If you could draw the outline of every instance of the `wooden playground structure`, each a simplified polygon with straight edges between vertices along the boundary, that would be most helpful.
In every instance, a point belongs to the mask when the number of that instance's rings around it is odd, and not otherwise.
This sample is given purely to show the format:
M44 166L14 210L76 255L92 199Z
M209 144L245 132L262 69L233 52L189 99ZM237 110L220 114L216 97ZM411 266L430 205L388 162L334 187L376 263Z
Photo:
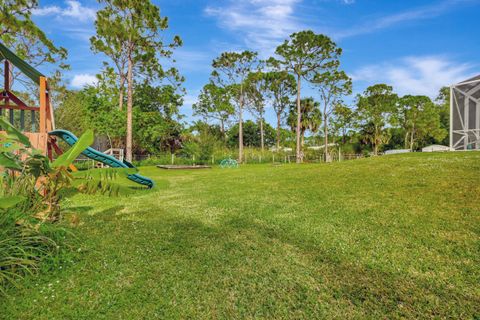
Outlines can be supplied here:
M49 132L55 129L55 125L53 108L51 104L48 81L46 77L11 51L0 42L0 63L4 64L3 81L3 89L0 93L0 116L4 116L8 118L10 123L20 129L29 139L33 148L40 150L51 159L53 158L53 152L59 154L63 153L56 143L56 138L48 135ZM13 73L14 66L38 86L38 106L33 106L26 103L13 92L12 85L14 80ZM29 127L26 129L26 119L29 123Z

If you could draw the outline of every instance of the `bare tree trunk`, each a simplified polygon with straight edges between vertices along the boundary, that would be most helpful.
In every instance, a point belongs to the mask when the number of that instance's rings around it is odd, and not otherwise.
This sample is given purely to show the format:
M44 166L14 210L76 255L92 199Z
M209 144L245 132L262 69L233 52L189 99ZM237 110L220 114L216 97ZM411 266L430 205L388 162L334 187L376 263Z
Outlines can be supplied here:
M263 153L264 149L264 132L263 121L263 117L261 117L260 120L260 127L261 143L261 150Z
M240 97L239 112L239 156L238 161L239 163L243 163L243 92Z
M224 142L225 144L226 142L226 135L224 121L222 118L220 121L220 127L222 135Z
M301 152L301 131L300 133L301 127L301 103L300 99L301 95L301 77L299 73L297 76L297 115L296 146L296 163L301 163L303 159Z
M280 146L280 137L281 119L281 114L279 113L277 113L277 122L276 139L276 147L278 153Z
M415 126L413 126L412 131L410 137L410 150L413 151L414 139L415 130Z
M326 116L324 116L324 153L325 161L327 161L328 157L328 117Z
M126 149L126 160L130 162L132 161L132 144L133 137L132 139L133 133L132 127L133 95L133 68L132 64L133 64L131 57L129 57L128 64L127 82L128 87L127 92L127 126Z
M119 110L121 111L123 109L124 91L125 78L122 78L120 82L119 93Z
M409 134L407 130L405 135L404 142L404 148L406 149L408 146L408 138Z

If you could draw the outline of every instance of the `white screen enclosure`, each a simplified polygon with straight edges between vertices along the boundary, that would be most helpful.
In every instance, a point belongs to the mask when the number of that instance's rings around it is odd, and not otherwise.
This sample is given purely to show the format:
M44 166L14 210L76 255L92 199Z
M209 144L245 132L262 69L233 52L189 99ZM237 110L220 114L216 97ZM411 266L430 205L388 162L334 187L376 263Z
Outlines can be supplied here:
M450 100L450 147L455 150L480 150L480 75L451 86L450 91L451 95Z

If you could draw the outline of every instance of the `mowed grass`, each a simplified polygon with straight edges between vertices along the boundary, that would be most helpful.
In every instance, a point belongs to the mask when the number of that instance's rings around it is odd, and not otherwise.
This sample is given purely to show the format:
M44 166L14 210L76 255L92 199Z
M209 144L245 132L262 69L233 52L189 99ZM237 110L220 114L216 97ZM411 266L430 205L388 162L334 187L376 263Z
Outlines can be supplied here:
M463 153L398 155L319 165L253 165L240 168L190 171L166 171L151 167L142 168L141 173L156 180L157 186L153 191L133 190L129 196L113 197L77 195L65 204L67 212L79 214L81 223L75 230L81 242L81 251L73 263L28 280L23 288L10 291L10 296L0 304L0 317L11 319L238 319L267 318L271 319L358 318L444 318L467 319L480 317L480 152Z

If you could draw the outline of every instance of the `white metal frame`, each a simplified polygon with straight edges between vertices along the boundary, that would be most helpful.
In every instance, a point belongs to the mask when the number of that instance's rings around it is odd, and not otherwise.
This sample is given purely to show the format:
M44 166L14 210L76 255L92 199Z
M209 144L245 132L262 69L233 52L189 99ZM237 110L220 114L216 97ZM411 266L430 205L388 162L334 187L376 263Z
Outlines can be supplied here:
M454 150L468 150L469 148L473 149L480 150L480 75L471 79L461 82L450 87L450 148ZM471 127L471 122L469 118L472 114L475 118L474 127ZM457 94L463 97L463 103L459 102L457 98ZM454 116L458 121L460 126L455 127ZM454 134L461 136L454 142ZM463 108L463 114L462 116L461 108ZM471 101L475 104L472 106Z

